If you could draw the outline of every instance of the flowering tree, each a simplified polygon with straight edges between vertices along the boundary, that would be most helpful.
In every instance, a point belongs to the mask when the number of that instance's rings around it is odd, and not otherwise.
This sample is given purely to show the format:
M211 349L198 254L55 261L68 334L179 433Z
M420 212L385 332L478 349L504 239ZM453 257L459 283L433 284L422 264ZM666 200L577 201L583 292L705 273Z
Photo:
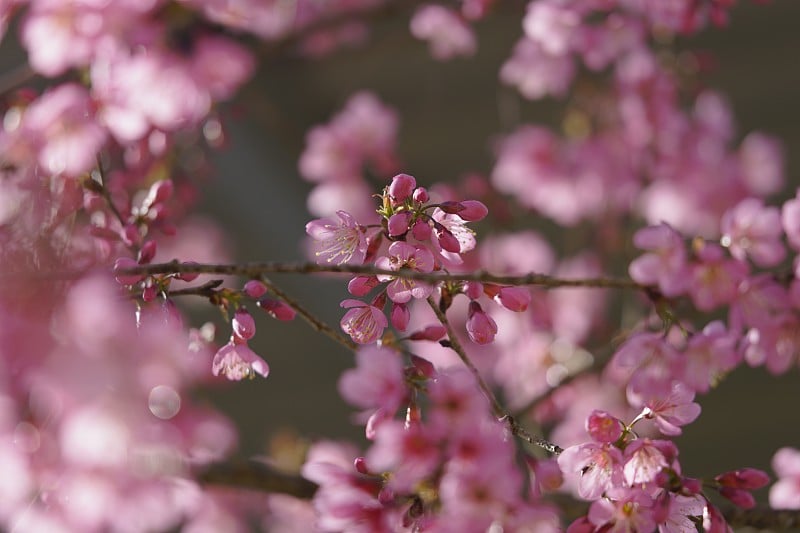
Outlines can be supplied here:
M755 131L738 138L724 97L692 83L703 71L678 60L670 40L726 23L733 0L577 0L397 2L386 0L9 0L0 2L0 31L18 35L30 64L3 77L0 315L0 527L10 531L243 531L255 527L271 531L727 531L734 525L791 529L800 520L800 449L775 442L774 478L741 464L703 479L681 467L677 436L700 416L702 400L735 368L764 366L771 375L788 373L800 358L800 195L780 204L770 199L786 191L780 142ZM500 10L513 12L521 22L519 41L499 68L500 81L530 100L553 98L570 102L562 131L527 123L496 140L494 167L447 184L407 175L397 149L400 116L374 92L356 92L329 121L308 131L298 170L310 183L307 261L223 264L208 241L211 229L193 226L189 215L210 167L203 155L224 144L224 108L266 55L299 54L321 61L338 47L363 45L378 16L406 17L412 36L427 43L434 61L476 54L475 25ZM193 392L220 382L268 378L270 364L248 345L256 334L255 306L281 322L301 317L310 327L354 352L354 366L338 379L338 390L364 428L365 446L321 439L305 449L294 470L276 466L275 458L234 459L238 429L230 419L197 399ZM340 324L327 324L270 279L273 273L322 274L347 287ZM193 300L218 308L227 323L193 323L174 302ZM579 226L593 229L579 247L550 242L533 228L549 227L567 234ZM758 507L752 491L768 487L769 507Z

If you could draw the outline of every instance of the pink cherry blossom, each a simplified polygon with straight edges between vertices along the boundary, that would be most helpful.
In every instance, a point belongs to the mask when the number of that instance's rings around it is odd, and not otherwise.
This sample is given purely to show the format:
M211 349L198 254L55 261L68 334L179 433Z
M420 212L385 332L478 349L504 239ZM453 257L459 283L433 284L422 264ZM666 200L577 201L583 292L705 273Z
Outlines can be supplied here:
M269 365L249 348L246 342L242 340L237 340L236 336L232 336L230 341L224 346L218 350L214 357L212 367L212 372L215 376L222 374L230 380L237 381L246 378L253 378L256 374L266 377L269 375Z
M765 267L775 266L785 258L786 251L781 241L782 231L780 220L780 211L774 207L764 207L763 202L755 198L749 198L744 200L723 215L721 222L722 236L721 241L722 245L728 247L732 255L740 260L750 257L757 265Z
M410 27L412 35L418 39L428 41L431 54L435 59L446 60L461 56L469 56L474 54L476 50L476 39L471 28L463 20L458 13L443 6L435 4L430 4L419 7L415 12L411 20Z
M343 398L351 404L364 409L381 409L387 413L394 414L408 394L404 379L401 355L395 351L387 348L369 347L362 347L356 354L356 368L344 372L338 381L338 389Z
M587 433L597 442L604 443L614 443L623 436L624 425L620 420L606 412L598 410L594 410L587 419L586 424Z
M677 381L672 384L669 394L665 395L659 390L646 389L640 390L628 389L628 396L630 403L634 406L644 408L641 417L654 420L656 425L662 434L672 436L681 434L681 427L694 421L700 414L701 409L699 404L693 402L694 392L681 382Z
M350 214L344 211L337 211L338 220L330 218L326 219L316 219L306 224L306 232L314 241L314 248L317 261L338 264L362 264L365 258L367 249L365 231Z
M746 263L735 259L726 259L723 249L714 243L706 243L700 245L696 251L699 262L692 265L689 293L696 307L703 311L709 311L721 305L729 303L735 298L738 285L748 273L749 269Z
M570 481L577 485L577 493L581 498L591 501L600 498L606 490L616 486L621 486L624 480L622 467L623 461L622 451L611 445L592 442L568 447L558 456L558 463L565 475L565 481Z
M357 300L348 299L341 302L341 307L349 309L341 319L340 324L343 330L356 342L360 344L371 344L379 339L388 325L388 321L382 310L376 307Z
M591 504L587 517L590 522L599 529L603 525L603 531L617 533L654 531L656 524L653 514L653 498L640 489L619 487L609 491L609 497L599 499Z
M27 133L34 136L40 146L38 156L39 162L48 173L75 176L88 171L97 166L96 155L106 138L105 132L97 123L94 116L93 105L86 90L75 84L64 84L46 93L31 105L24 116L24 127Z
M388 255L377 259L375 265L380 269L397 271L403 268L425 273L433 271L434 261L431 253L426 247L413 245L400 241L396 241L389 246ZM387 295L394 303L406 303L413 299L427 298L433 290L432 286L426 283L403 278L384 275L379 275L378 280L384 282L389 281L387 288Z
M800 509L800 450L789 447L785 447L778 450L773 457L772 462L772 467L778 478L775 484L770 488L769 497L770 506L776 509Z
M680 234L668 225L662 223L661 225L642 228L634 236L634 244L639 248L650 251L631 262L629 269L630 276L639 283L650 284L657 284L664 295L669 297L676 296L684 292L688 281L687 277L688 273L686 247Z

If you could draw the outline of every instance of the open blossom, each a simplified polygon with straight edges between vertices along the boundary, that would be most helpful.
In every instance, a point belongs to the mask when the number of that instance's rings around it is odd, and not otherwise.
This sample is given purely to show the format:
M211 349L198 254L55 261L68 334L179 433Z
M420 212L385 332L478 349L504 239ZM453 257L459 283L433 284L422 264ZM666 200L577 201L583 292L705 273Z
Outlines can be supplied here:
M407 393L404 377L401 355L393 349L368 346L359 349L356 355L356 368L346 371L339 380L338 389L343 398L351 404L361 408L370 409L382 409L391 416L400 406Z
M699 416L701 409L699 404L693 402L694 392L681 382L675 381L672 385L670 393L666 395L661 391L647 388L636 391L629 388L628 393L629 402L635 406L644 408L641 416L648 419L653 419L659 430L665 435L681 435L680 427L691 423Z
M780 211L775 207L765 207L760 199L754 198L747 198L723 215L721 222L722 235L721 243L728 248L733 256L740 260L750 257L758 266L769 267L779 264L785 257L786 251L781 241L782 235L781 218Z
M76 84L64 84L46 93L32 104L25 113L23 125L24 133L31 136L39 146L38 161L47 172L75 176L90 170L97 164L96 155L106 138L105 132L95 120L92 103L86 89Z
M651 226L638 230L634 236L634 245L649 252L632 261L629 267L629 273L636 282L647 284L656 284L665 296L672 297L680 294L686 289L688 269L685 244L681 235L669 225L663 223L657 226Z
M600 499L592 503L588 513L588 520L600 530L617 533L630 532L650 532L654 530L656 525L653 510L654 505L652 497L642 490L637 488L625 488L619 487L609 491L609 497Z
M434 4L429 4L421 7L415 12L411 20L411 32L416 38L428 41L431 53L434 58L441 60L445 60L460 56L474 55L477 46L475 37L472 30L459 15L458 13L443 6Z
M433 255L427 248L419 245L415 246L401 241L397 241L391 244L388 250L389 255L378 258L375 263L376 267L386 270L398 271L403 268L425 273L433 271L434 265ZM433 287L426 283L408 279L383 275L379 275L378 280L384 282L389 281L386 291L389 298L396 303L407 303L413 298L426 298L433 292Z
M348 299L341 302L341 307L349 309L341 319L340 324L343 330L356 342L360 344L369 344L378 340L382 335L384 330L388 325L388 321L382 310L377 307L370 305L358 300Z
M696 252L699 262L692 265L689 289L689 293L696 307L703 311L709 311L721 305L729 303L735 299L740 282L747 276L749 269L747 263L734 259L727 259L723 250L719 245L706 242L696 247Z
M788 447L784 447L777 451L772 460L772 467L778 478L776 482L771 488L769 494L769 502L772 507L778 509L800 509L800 450Z
M233 334L230 341L224 346L218 350L214 357L212 365L212 372L215 376L222 374L230 380L237 381L246 378L252 378L257 374L263 377L267 377L269 373L269 365L254 352L250 349L245 340L239 338Z
M589 500L594 500L602 496L605 491L613 487L623 485L623 472L622 468L623 460L622 452L611 444L605 443L588 442L566 448L558 457L558 463L565 475L565 481L577 482L577 492L580 497Z
M367 243L364 229L360 226L350 214L344 211L337 211L338 219L329 218L313 220L306 224L306 232L314 241L314 248L318 263L351 264L362 264L367 253Z

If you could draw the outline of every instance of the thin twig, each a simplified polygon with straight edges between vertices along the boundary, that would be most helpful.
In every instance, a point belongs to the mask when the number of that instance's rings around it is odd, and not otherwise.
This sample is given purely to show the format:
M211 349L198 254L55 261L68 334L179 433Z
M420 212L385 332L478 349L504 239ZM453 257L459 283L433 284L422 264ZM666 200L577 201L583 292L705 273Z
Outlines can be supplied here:
M296 301L284 292L264 276L258 278L262 282L279 298L290 307L308 323L315 330L325 335L347 348L354 351L358 348L357 344L317 318Z
M489 386L483 379L478 370L467 354L457 337L444 311L443 312L430 296L427 300L440 322L446 329L449 341L449 345L473 375L485 396L489 401L495 416L508 424L513 434L531 444L544 449L549 452L556 455L562 453L562 448L540 437L532 435L519 425L515 418L508 414L499 402Z
M408 269L401 269L397 271L383 270L370 265L321 265L313 263L297 263L273 262L234 264L198 264L173 261L168 263L142 265L118 270L119 274L140 274L144 275L182 273L212 274L221 275L236 275L254 279L268 273L287 273L298 274L321 273L341 273L371 275L386 275L431 283L446 281L475 281L505 285L527 285L548 288L568 288L572 287L633 289L645 291L649 288L630 279L601 277L595 278L579 278L565 279L537 273L531 273L517 276L503 275L495 275L482 270L467 273L421 272Z

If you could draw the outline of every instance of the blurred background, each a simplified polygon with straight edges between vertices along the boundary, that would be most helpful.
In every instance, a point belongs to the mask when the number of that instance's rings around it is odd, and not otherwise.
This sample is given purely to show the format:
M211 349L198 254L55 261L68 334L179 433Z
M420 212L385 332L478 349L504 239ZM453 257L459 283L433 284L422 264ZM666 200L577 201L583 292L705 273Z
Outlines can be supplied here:
M296 165L309 127L329 121L352 93L366 88L400 113L399 148L403 171L415 176L421 184L453 180L470 171L489 173L493 163L491 139L529 121L559 127L563 106L557 101L528 102L497 80L498 69L522 33L520 22L523 2L515 2L477 25L479 48L475 58L441 63L430 58L426 45L410 37L407 13L376 20L366 46L342 50L322 60L275 54L261 62L256 77L225 110L227 146L213 155L216 177L204 186L201 213L223 225L236 261L303 260L304 225L312 218L304 207L311 185L300 178ZM342 371L353 366L353 355L298 320L285 324L254 312L260 328L251 346L271 364L270 378L227 385L198 394L227 412L242 428L241 454L265 454L276 437L295 434L304 438L362 438L363 430L350 422L352 410L338 397L335 384ZM674 46L705 50L715 58L715 69L702 77L704 83L725 95L731 103L740 137L757 128L784 140L790 196L800 181L797 155L800 151L800 31L800 2L777 0L762 6L743 0L733 11L729 29L709 29L689 40L678 40ZM760 369L741 368L728 377L719 388L698 400L704 408L700 419L679 438L683 468L695 476L711 475L744 465L769 469L769 459L782 444L800 447L800 372L795 370L775 379ZM336 327L343 313L337 304L347 295L344 282L305 276L274 276L273 281L328 323ZM0 57L0 70L8 71L24 61L11 39L5 39ZM218 341L224 342L228 332L218 315L197 315L196 320L213 319L219 324Z

